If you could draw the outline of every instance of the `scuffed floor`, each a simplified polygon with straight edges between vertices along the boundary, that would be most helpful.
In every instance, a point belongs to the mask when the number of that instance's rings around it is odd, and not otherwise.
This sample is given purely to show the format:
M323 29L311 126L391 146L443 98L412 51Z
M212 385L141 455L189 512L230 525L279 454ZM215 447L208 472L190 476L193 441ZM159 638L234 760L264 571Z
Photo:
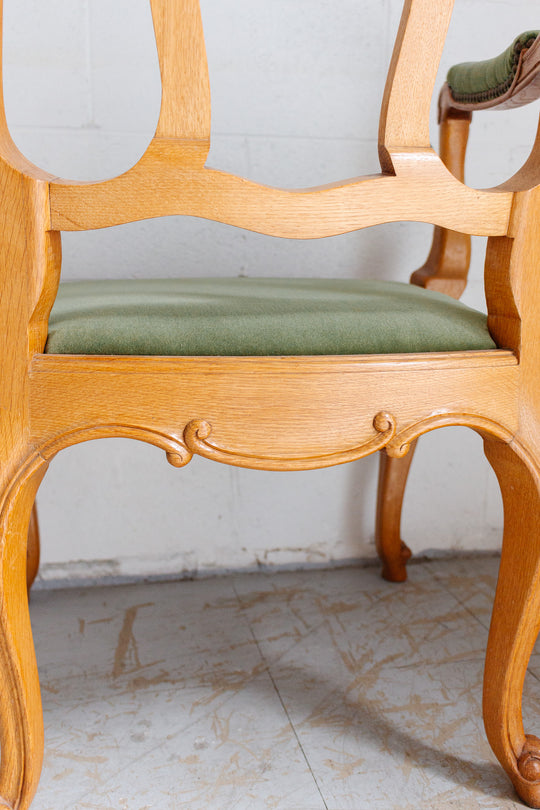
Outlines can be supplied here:
M160 583L76 590L34 592L31 608L42 684L46 731L46 756L34 810L218 810L393 810L497 809L521 807L485 741L481 718L482 666L498 560L482 557L411 565L409 582L400 586L383 582L375 568L250 575L190 582ZM527 732L540 732L540 656L534 655L526 685L525 715Z

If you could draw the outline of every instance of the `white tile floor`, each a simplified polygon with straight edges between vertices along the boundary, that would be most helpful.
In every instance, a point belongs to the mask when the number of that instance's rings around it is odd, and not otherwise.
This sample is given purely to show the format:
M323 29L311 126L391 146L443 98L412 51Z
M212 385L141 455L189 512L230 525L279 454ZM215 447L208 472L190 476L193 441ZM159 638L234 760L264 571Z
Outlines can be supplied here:
M401 586L381 581L375 568L239 576L191 582L159 583L78 590L34 591L31 607L43 692L46 733L46 752L43 775L32 810L179 810L265 810L386 810L501 809L521 807L485 740L480 716L482 665L498 560L482 557L411 565L409 582ZM533 656L526 688L526 730L540 732L540 656Z

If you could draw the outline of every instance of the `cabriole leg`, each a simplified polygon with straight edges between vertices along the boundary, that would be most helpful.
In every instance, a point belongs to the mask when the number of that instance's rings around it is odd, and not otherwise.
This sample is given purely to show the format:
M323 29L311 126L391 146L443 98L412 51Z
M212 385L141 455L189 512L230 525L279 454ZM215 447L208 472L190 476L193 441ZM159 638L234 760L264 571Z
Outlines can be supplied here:
M44 472L43 468L30 474L22 476L8 487L0 517L0 686L0 810L27 810L36 790L41 770L43 753L43 725L39 684L30 623L26 582L26 549L30 517L37 488Z
M411 555L411 551L400 538L402 506L405 488L411 463L416 445L416 441L410 443L410 449L404 457L398 458L391 457L382 449L379 454L379 471L375 536L377 552L382 562L382 577L390 581L397 582L405 581L407 577L406 565Z
M540 479L536 464L517 454L511 445L492 440L485 440L485 453L498 478L502 493L504 509L504 535L499 575L492 616L486 657L483 707L485 728L491 747L512 781L521 799L532 807L540 808L540 739L524 734L521 705L523 685L530 655L540 628Z

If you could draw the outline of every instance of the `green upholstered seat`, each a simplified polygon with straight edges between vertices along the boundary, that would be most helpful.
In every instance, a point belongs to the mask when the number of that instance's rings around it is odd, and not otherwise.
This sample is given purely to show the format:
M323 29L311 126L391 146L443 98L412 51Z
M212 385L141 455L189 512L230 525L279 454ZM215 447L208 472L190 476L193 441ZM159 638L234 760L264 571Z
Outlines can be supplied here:
M448 73L447 81L455 100L464 103L477 103L494 99L504 94L511 86L517 71L520 53L523 49L532 45L539 32L535 30L525 32L517 37L513 42L503 53L498 56L484 61L463 63L453 66Z
M135 280L62 283L50 319L46 352L66 354L212 355L286 355L363 354L494 349L495 345L488 333L485 316L446 296L407 284L375 281L311 279L202 278L197 279Z

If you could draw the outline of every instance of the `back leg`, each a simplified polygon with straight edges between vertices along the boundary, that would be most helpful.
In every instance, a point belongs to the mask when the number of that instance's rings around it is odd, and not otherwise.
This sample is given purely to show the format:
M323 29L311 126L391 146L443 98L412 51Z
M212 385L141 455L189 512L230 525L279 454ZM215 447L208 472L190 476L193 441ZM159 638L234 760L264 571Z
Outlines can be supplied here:
M389 581L400 582L407 579L406 565L412 553L400 538L401 515L404 492L416 442L412 442L407 454L401 458L390 458L383 449L380 454L379 479L375 537L378 554L383 564L382 576ZM432 246L427 260L423 266L412 274L410 282L418 286L439 291L458 299L465 288L470 260L470 236L435 226ZM471 114L445 108L440 110L440 156L447 167L459 180L464 181L464 166Z
M410 449L404 457L398 458L390 457L385 450L380 451L375 537L377 551L382 563L382 577L393 582L401 582L407 579L406 565L411 555L411 551L401 539L401 518L403 499L409 471L416 445L415 441L410 443Z
M28 532L27 549L27 558L26 575L27 589L30 591L39 569L40 554L40 540L39 527L36 504L34 503L31 514Z

